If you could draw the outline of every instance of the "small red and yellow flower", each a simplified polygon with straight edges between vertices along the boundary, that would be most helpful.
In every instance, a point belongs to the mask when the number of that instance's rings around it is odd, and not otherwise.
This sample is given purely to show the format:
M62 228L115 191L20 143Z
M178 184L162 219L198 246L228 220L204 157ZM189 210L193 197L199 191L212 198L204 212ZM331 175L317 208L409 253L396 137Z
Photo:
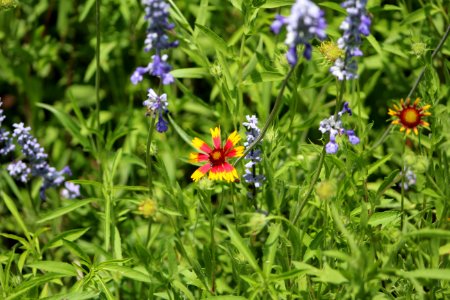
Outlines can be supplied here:
M215 128L210 130L214 147L212 148L199 138L194 138L192 142L195 148L196 148L203 153L191 153L189 159L190 163L207 162L193 173L191 177L194 181L200 180L205 174L209 172L208 178L211 180L224 180L228 182L232 182L239 178L236 170L232 165L227 162L227 158L239 157L243 155L244 150L244 146L235 146L240 140L241 138L237 132L235 131L229 135L223 147L221 145L221 132L219 127Z
M406 134L408 134L412 131L418 136L418 127L421 126L425 127L429 127L429 123L421 119L426 116L430 116L432 114L426 111L432 106L430 105L426 105L422 107L418 107L419 101L420 103L420 98L417 98L411 105L409 97L405 103L402 98L400 101L400 106L394 104L393 107L395 109L389 109L388 114L397 118L391 122L392 124L401 126L400 131L405 131L406 129Z

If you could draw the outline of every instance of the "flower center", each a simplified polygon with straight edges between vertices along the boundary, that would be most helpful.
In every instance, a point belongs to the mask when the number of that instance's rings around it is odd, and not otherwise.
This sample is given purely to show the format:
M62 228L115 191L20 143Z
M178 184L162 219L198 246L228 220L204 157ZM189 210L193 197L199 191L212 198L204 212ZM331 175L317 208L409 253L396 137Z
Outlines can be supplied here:
M420 122L420 115L418 111L416 109L412 108L405 108L401 113L400 117L402 124L406 127L412 128L417 126Z
M225 160L222 150L223 149L215 149L217 150L213 150L210 154L210 162L214 165L216 165L223 164Z

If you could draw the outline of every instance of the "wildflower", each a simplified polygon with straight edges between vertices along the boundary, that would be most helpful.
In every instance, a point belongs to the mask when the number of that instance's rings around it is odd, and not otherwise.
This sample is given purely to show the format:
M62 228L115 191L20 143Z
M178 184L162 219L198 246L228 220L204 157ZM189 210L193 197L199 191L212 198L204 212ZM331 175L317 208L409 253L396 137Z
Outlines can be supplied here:
M156 125L156 130L161 133L168 130L168 125L167 121L163 117L163 113L168 113L168 106L167 95L165 94L158 96L154 90L150 88L148 91L148 99L143 102L143 104L147 109L146 116L150 115L154 118L158 115L158 119Z
M61 191L61 197L68 199L75 199L79 197L80 197L80 185L75 184L71 182L65 182L64 185L65 189L64 187Z
M11 8L15 8L18 4L18 1L16 0L0 0L0 10L6 10Z
M15 178L18 178L21 182L26 183L31 172L30 168L22 161L18 161L12 163L8 165L7 170L10 175Z
M5 156L9 153L13 151L15 149L15 145L14 145L11 137L9 132L3 128L2 129L2 124L6 117L3 114L3 109L1 109L3 103L2 102L0 98L0 156Z
M329 41L324 41L326 42L322 42L319 48L319 52L324 56L325 60L333 64L336 60L344 55L344 51L337 46L338 45L333 42Z
M212 136L213 148L209 146L205 142L198 138L194 138L192 142L193 146L198 149L202 153L191 153L189 159L191 163L207 162L193 173L191 177L194 181L197 181L209 172L208 178L212 180L224 180L228 182L231 182L239 178L236 170L232 165L227 162L227 159L235 157L243 156L244 146L234 146L242 139L236 131L230 134L226 141L224 146L221 145L221 132L219 127L215 128L210 130Z
M426 111L432 106L430 105L426 105L422 107L417 107L420 101L420 97L416 99L413 104L410 104L410 99L408 98L405 103L402 98L400 101L400 106L394 104L393 107L395 109L389 109L388 114L396 118L396 119L391 122L395 125L400 125L400 131L405 131L406 129L406 134L408 134L412 131L418 136L418 127L421 126L425 127L429 127L429 123L421 119L432 114Z
M316 193L321 200L326 200L331 198L335 196L336 192L336 185L334 181L330 180L325 180L316 185Z
M133 84L136 84L143 80L143 75L147 73L157 77L161 78L163 85L171 84L174 80L173 76L169 73L172 68L167 62L168 57L166 54L162 55L161 51L169 49L178 46L178 41L171 42L166 32L173 29L174 25L168 21L170 6L163 0L142 0L142 2L145 7L145 18L149 23L147 29L147 35L144 44L144 51L149 52L154 50L155 54L151 58L151 62L145 67L137 67L130 79Z
M49 165L47 161L48 156L35 138L30 134L31 128L29 127L24 127L24 123L13 124L14 130L12 135L17 141L17 142L21 147L21 151L25 158L28 164L29 171L21 165L22 173L18 173L18 165L13 165L8 168L10 175L17 178L18 176L23 181L24 172L33 177L43 177L43 183L40 189L40 199L46 200L45 191L49 188L60 186L65 180L64 174L65 175L71 174L70 169L66 167L59 171Z
M423 42L413 42L411 46L411 52L418 58L424 55L427 50L427 45Z
M316 37L322 41L326 36L325 32L326 24L323 11L319 9L319 7L310 0L297 0L295 4L292 7L290 16L286 17L279 15L275 16L275 20L271 26L272 31L277 35L281 30L282 26L286 25L287 29L287 35L284 43L289 47L288 53L286 54L288 62L291 66L295 66L298 60L297 51L296 49L299 44L304 45L303 55L307 60L311 59L312 49L310 40Z
M145 199L147 200L142 201L139 206L138 209L141 214L145 217L150 217L154 216L157 210L157 202L151 199Z
M328 118L321 121L319 129L323 134L328 132L330 136L330 140L325 147L326 153L331 154L335 154L338 150L338 145L336 141L336 136L344 134L348 137L350 143L354 145L359 144L360 140L356 135L353 130L347 130L343 127L341 119L343 115L347 113L351 116L352 112L349 106L348 102L345 102L341 111L337 113L337 118L333 115Z
M348 15L341 24L340 29L343 30L343 35L338 41L338 47L345 51L345 58L338 58L335 62L334 66L330 67L330 72L340 80L357 78L357 63L353 57L362 56L363 54L359 47L362 43L361 39L361 35L368 36L370 32L369 28L371 24L371 20L367 14L366 8L367 0L347 0L340 5L345 8Z
M256 175L256 167L262 160L261 153L261 149L257 149L253 148L245 157L245 159L250 161L245 165L245 173L243 176L244 180L251 185L252 188L258 188L262 186L262 182L266 179L262 174ZM246 117L247 121L242 124L247 130L246 134L247 140L244 144L245 147L248 147L260 134L260 130L257 125L258 121L257 117L254 115L251 116L247 115ZM250 198L251 197L255 196L251 193L249 193Z
M403 188L404 190L408 190L411 186L415 185L416 183L417 178L415 173L412 171L410 167L405 167L401 174L405 178L403 182ZM402 182L401 184L400 182L400 188L401 186Z

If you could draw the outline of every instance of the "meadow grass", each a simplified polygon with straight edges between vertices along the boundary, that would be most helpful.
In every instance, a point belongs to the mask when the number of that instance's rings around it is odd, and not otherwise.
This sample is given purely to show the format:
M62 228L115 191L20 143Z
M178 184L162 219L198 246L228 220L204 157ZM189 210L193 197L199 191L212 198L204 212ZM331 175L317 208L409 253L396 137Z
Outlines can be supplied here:
M445 0L425 1L352 0L348 1L264 0L82 0L0 0L0 299L414 299L450 299L449 239L450 158L450 81L449 2ZM358 10L348 10L357 3Z

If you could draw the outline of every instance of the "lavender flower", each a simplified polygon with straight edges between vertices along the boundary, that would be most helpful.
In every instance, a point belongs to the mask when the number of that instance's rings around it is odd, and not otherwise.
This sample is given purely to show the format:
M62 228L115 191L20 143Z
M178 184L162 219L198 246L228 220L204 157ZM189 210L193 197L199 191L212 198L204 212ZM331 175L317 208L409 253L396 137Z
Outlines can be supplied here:
M156 124L156 130L161 133L168 130L168 125L167 121L163 117L163 113L168 113L168 106L167 95L165 94L158 96L154 90L150 88L148 91L148 99L143 102L143 104L147 109L146 116L150 115L154 118L158 115L158 120Z
M59 171L49 165L47 161L48 156L35 138L30 134L31 128L29 127L24 127L24 123L13 124L14 130L12 135L21 147L21 151L25 158L28 164L27 171L27 176L36 177L43 177L43 183L40 189L40 197L42 200L46 200L45 192L48 188L57 187L61 185L65 180L64 175L68 175L71 174L70 169L66 167ZM11 164L8 168L10 175L17 178L18 176L23 182L23 172L19 173L19 166ZM20 168L24 169L22 164Z
M12 163L8 165L7 170L9 174L13 177L18 178L21 182L26 183L31 172L30 168L23 162L22 161L18 161Z
M341 24L340 29L344 31L342 36L338 41L339 48L345 50L345 59L339 58L335 61L335 65L330 68L330 72L340 80L357 78L357 63L353 57L364 55L359 48L362 42L361 35L368 36L370 33L369 26L370 28L371 21L367 14L366 8L367 0L347 0L340 5L345 8L348 14L344 21Z
M25 183L32 177L40 177L43 179L43 183L40 189L40 198L45 201L46 198L45 191L49 188L61 186L65 181L65 175L71 175L70 167L64 167L62 170L58 171L53 167L51 167L47 161L48 156L38 142L36 138L31 135L31 127L25 127L23 123L16 123L12 125L14 129L11 138L9 132L2 128L0 130L0 155L5 155L11 152L15 149L12 138L16 140L24 157L23 160L19 160L9 164L7 170L11 176ZM0 128L5 117L3 114L3 110L0 109ZM0 99L0 108L2 104Z
M290 16L286 17L277 15L271 27L272 31L277 34L279 33L283 25L287 25L287 35L285 41L289 48L287 55L287 60L291 66L295 66L298 60L297 50L296 49L299 44L304 45L304 50L303 55L307 60L311 59L312 49L310 40L316 37L322 41L326 36L325 30L326 24L323 11L315 4L309 0L297 0L295 4L292 7Z
M171 42L166 32L174 28L174 24L168 22L170 6L163 0L142 0L142 3L145 7L145 18L149 23L147 30L147 35L144 44L144 52L156 51L147 67L138 67L132 75L130 79L133 84L136 84L143 80L143 75L147 73L154 76L161 78L163 85L171 84L174 80L173 76L169 73L172 68L167 62L168 55L161 55L161 51L169 49L178 46L178 41Z
M348 102L345 102L341 111L337 113L337 118L333 115L328 118L321 121L319 129L324 135L327 131L330 135L330 139L325 148L327 154L333 154L337 153L338 149L338 145L336 141L336 136L344 134L348 137L350 143L354 145L359 144L360 140L356 135L353 130L347 130L343 127L341 119L343 115L347 113L351 116L352 112L349 106Z
M80 197L80 186L71 182L65 182L64 187L65 185L65 188L61 190L61 195L63 198L70 199L74 199Z
M2 128L2 124L6 117L3 114L3 109L1 109L3 103L2 102L0 98L0 156L5 156L9 153L13 151L15 149L15 145L14 145L11 137L9 132Z
M408 190L411 186L415 185L416 183L417 178L415 173L412 171L410 167L405 167L403 171L402 170L401 175L405 177L405 179L403 183L403 186L404 190ZM402 182L398 185L401 187Z
M265 176L261 174L256 174L256 168L258 164L262 161L261 153L261 149L257 149L253 148L245 157L245 159L250 161L245 165L246 168L243 177L246 182L249 183L253 190L253 193L249 193L249 197L254 199L256 188L262 187L262 183L265 179ZM257 117L254 115L250 116L246 115L247 122L243 122L243 126L247 129L246 135L248 140L244 143L244 147L248 147L260 134L260 130L257 125L258 121Z

